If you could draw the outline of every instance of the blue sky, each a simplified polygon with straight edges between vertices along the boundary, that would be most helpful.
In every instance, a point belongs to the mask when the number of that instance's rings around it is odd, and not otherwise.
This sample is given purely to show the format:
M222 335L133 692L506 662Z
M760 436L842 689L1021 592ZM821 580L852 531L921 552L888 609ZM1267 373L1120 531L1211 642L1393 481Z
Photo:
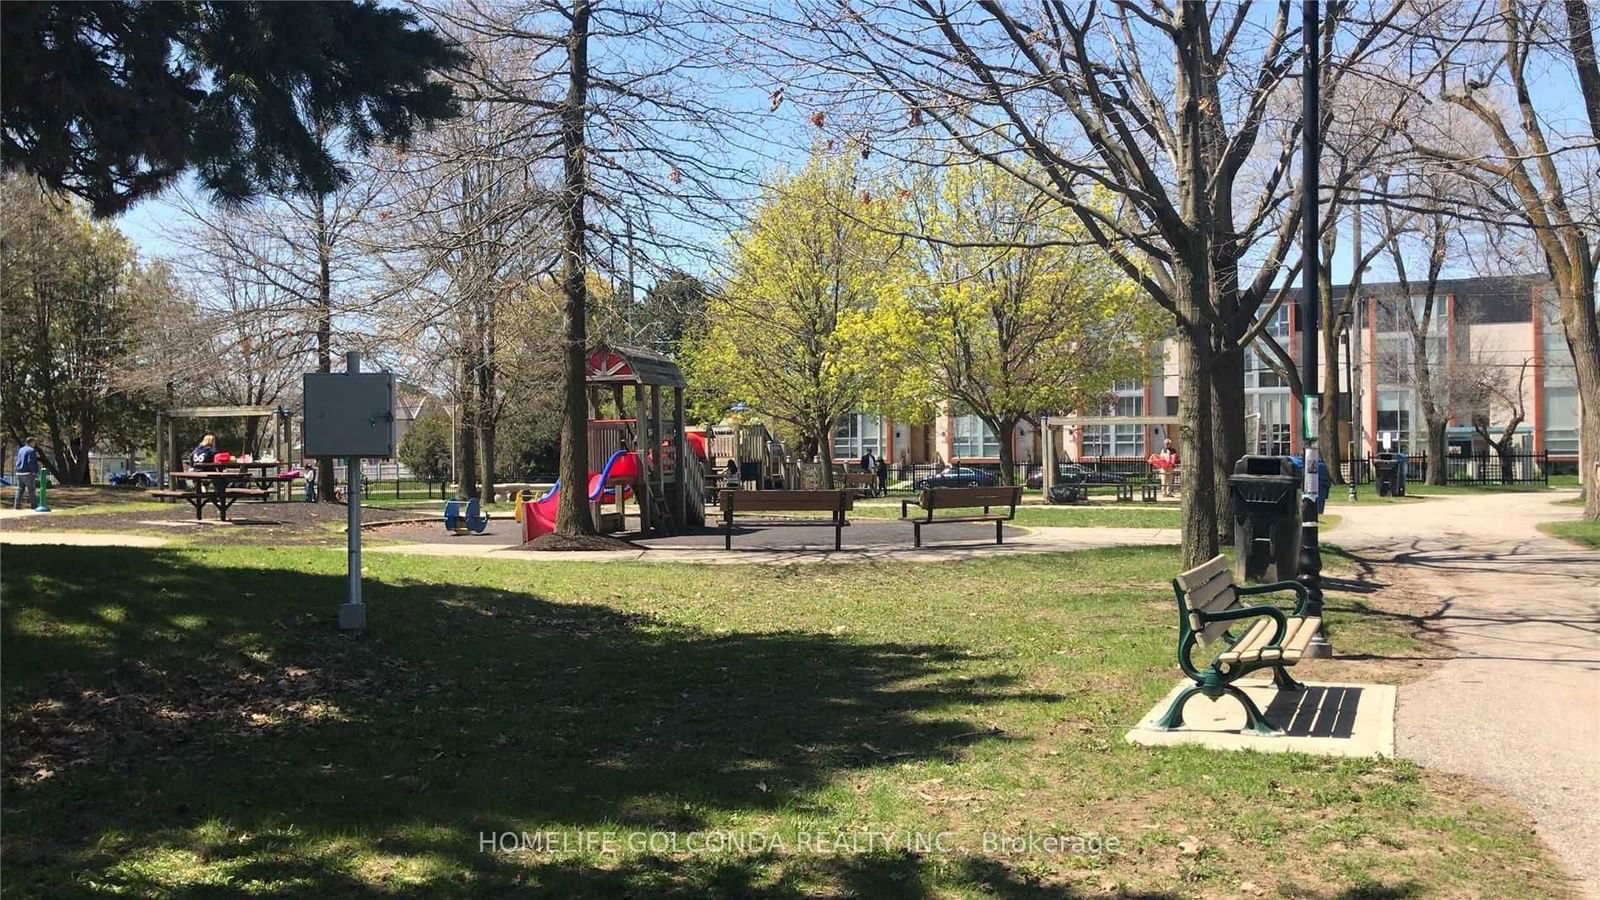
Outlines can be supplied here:
M726 69L701 86L704 97L740 110L741 120L750 122L749 133L729 136L721 152L738 165L769 172L802 165L810 142L817 139L819 133L807 125L803 101L790 100L774 114L766 111L766 85L759 83L759 77ZM146 256L171 257L184 251L175 227L183 217L170 208L164 196L142 201L116 222ZM1584 113L1579 93L1569 68L1536 73L1536 102L1555 124L1566 126L1576 125ZM1335 282L1347 282L1352 266L1349 221L1340 222L1341 236L1333 261ZM1478 261L1459 253L1447 266L1446 277L1462 277L1483 273ZM1385 280L1393 275L1385 257L1378 257L1365 277L1369 280ZM709 233L704 225L687 226L699 241L721 245L727 235ZM168 192L193 191L193 180L187 177ZM703 265L684 265L692 271L703 269ZM1370 250L1372 237L1366 239Z

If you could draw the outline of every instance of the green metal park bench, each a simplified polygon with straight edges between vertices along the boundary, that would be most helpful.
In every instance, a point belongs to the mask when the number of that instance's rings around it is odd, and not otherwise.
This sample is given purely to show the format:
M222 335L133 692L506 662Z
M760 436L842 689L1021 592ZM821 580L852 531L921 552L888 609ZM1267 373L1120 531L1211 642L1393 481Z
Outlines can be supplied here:
M1283 581L1247 587L1235 586L1232 568L1221 554L1205 563L1183 573L1172 581L1179 612L1178 663L1184 674L1194 681L1176 697L1156 725L1167 730L1183 727L1183 706L1198 693L1214 700L1228 693L1243 705L1246 715L1245 731L1266 735L1280 735L1250 698L1234 682L1248 673L1270 667L1278 690L1297 691L1303 688L1286 671L1301 659L1321 625L1321 617L1305 615L1309 599L1306 587L1295 581ZM1298 598L1292 616L1273 605L1241 606L1238 597L1292 590ZM1208 648L1220 641L1221 647L1207 667L1197 668L1192 659L1197 643ZM1235 624L1251 623L1236 637L1232 629Z

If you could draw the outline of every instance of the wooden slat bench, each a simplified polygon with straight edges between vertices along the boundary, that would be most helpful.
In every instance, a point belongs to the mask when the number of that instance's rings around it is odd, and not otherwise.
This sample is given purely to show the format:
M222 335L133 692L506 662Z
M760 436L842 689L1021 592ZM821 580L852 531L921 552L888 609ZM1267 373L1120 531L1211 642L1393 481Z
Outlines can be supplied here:
M270 491L256 488L234 487L226 490L225 496L213 492L173 490L158 490L148 491L147 495L160 500L184 500L194 507L197 521L203 518L202 512L204 507L209 504L217 508L221 519L226 521L228 508L240 499L253 498L264 500L269 496Z
M844 473L846 488L861 497L870 497L876 494L878 487L878 480L875 473L858 470L851 470Z
M200 511L209 498L209 496L198 492L162 489L147 491L147 495L160 501L172 501L183 500L195 507L197 519L201 517Z
M1173 580L1180 621L1177 661L1184 674L1196 682L1177 696L1157 725L1168 730L1183 727L1183 705L1197 693L1214 700L1226 693L1238 699L1246 712L1246 731L1267 735L1281 734L1267 720L1252 700L1233 683L1248 672L1271 667L1278 690L1295 691L1303 688L1286 671L1301 659L1321 626L1321 617L1304 615L1309 600L1307 589L1298 582L1286 581L1246 587L1235 586L1232 570L1224 556L1218 555L1205 563L1183 573ZM1298 596L1292 616L1271 605L1241 606L1238 597L1291 590ZM1197 669L1191 658L1197 644L1209 647L1221 639L1221 648L1207 667ZM1236 636L1232 629L1236 623L1244 630Z
M851 492L844 490L764 490L724 489L721 495L726 550L731 548L735 514L762 512L829 512L835 533L834 549L842 549L842 528L847 525L846 512L852 508ZM793 522L770 523L774 525L817 525L816 520L798 520Z
M1020 486L993 487L930 488L922 491L916 504L924 512L920 517L909 516L910 500L902 500L902 521L912 524L914 531L914 547L921 547L921 528L933 524L977 523L994 522L996 543L1003 544L1003 523L1014 520L1017 506L1020 502L1022 490ZM941 510L980 508L984 513L947 516L935 516ZM992 507L1009 507L1005 513L990 513Z

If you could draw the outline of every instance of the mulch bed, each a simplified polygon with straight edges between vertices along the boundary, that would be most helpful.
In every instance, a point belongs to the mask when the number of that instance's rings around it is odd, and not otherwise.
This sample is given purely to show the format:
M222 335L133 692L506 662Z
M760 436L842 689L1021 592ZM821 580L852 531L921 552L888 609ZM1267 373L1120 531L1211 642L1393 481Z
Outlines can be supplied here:
M569 536L549 533L522 544L514 549L529 551L637 551L643 549L628 541L607 535Z

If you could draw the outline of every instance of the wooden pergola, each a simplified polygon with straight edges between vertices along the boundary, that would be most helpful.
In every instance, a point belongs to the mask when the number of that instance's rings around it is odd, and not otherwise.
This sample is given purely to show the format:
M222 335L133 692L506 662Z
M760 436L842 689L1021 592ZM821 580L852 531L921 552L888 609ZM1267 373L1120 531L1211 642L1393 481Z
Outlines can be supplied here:
M176 424L179 419L246 418L266 418L274 420L274 427L270 431L274 453L279 460L287 462L287 456L290 450L290 412L282 407L264 406L202 406L198 407L175 407L157 413L156 428L156 456L158 463L157 484L165 484L167 473L183 469L183 464L179 455L182 451L177 447Z

